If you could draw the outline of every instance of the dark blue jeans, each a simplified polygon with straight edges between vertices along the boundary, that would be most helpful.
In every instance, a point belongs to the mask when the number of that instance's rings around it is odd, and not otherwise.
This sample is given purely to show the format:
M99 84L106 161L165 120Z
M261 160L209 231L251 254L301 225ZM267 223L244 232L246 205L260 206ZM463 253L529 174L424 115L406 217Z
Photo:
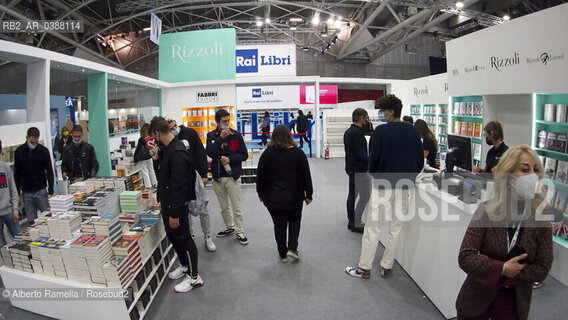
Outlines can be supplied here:
M5 246L6 242L4 234L4 225L6 225L12 237L20 233L19 226L19 224L14 221L14 215L15 214L11 213L9 214L0 216L0 246Z
M47 197L48 195L46 189L41 189L34 192L23 192L23 204L25 213L27 218L30 223L34 221L37 217L37 211L40 210L40 212L49 210L49 206Z

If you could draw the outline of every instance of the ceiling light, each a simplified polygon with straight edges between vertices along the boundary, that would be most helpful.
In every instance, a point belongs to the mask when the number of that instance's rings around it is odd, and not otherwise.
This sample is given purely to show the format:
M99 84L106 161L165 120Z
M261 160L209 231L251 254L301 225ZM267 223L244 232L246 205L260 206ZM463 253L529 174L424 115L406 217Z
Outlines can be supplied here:
M261 27L263 25L262 21L258 20L256 22L256 26Z
M290 30L293 31L297 30L297 27L295 26L290 26Z
M511 19L509 15L508 16L507 14L503 16L503 18L506 22L507 21Z
M303 20L304 19L297 17L293 17L295 18L290 18L289 21L294 22L302 22Z
M309 48L307 47L302 47L302 50L305 51L309 51Z
M267 23L271 23L271 19L270 18L266 18L265 21Z
M340 27L341 29L342 22L340 18L337 18L339 19L335 21L335 27L339 29Z
M457 3L455 4L458 9L460 9L464 7L464 3L460 1L457 1L459 2L455 2Z
M142 31L150 31L151 29L151 27L147 27L142 29L144 30Z
M85 69L82 69L81 72L85 72Z
M334 24L334 19L330 16L327 21L327 24L332 25Z
M315 25L319 25L320 21L319 17L320 16L316 15L312 18L312 24Z

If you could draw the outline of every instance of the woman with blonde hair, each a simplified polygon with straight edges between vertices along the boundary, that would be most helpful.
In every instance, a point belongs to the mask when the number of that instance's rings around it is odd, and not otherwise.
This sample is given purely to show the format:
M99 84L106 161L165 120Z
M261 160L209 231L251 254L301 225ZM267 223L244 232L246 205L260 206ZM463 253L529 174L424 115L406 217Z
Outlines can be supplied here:
M494 170L495 176L495 195L493 199L480 204L466 232L459 253L459 267L467 273L467 277L461 289L456 302L458 319L528 319L533 282L542 281L548 273L553 261L551 229L550 221L543 221L542 212L550 205L546 197L546 190L540 182L544 177L543 167L536 152L527 145L510 148L501 158Z
M307 206L312 202L312 195L313 191L310 171L307 158L304 152L298 148L296 143L293 139L288 127L284 125L279 125L274 130L267 148L262 154L259 160L257 174L257 183L256 187L259 198L267 208L273 220L275 237L280 258L282 262L288 262L288 256L295 261L299 260L298 241L303 203L304 200ZM288 241L286 241L287 235L288 230Z
M140 136L134 155L134 160L139 163L144 181L145 188L148 189L156 187L157 181L154 169L153 162L146 144L146 138L151 133L149 132L150 126L147 122L140 128Z

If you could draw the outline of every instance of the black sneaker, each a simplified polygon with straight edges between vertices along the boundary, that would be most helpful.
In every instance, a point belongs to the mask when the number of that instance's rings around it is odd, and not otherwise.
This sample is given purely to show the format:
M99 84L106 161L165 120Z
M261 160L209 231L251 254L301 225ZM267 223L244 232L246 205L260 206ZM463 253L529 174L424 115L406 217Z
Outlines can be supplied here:
M236 238L241 244L242 245L247 245L249 242L244 233L240 232L236 234Z
M231 229L225 229L217 233L217 237L220 238L228 236L234 233L234 229L230 228Z

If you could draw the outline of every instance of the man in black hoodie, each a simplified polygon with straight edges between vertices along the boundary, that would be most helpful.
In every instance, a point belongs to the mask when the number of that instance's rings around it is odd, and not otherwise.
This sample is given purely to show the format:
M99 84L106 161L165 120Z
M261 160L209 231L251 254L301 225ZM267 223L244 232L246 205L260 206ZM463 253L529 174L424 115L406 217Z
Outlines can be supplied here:
M189 230L188 205L189 201L195 198L195 182L196 176L189 153L182 142L171 133L168 122L162 117L154 117L150 124L150 132L160 147L160 151L152 156L157 162L158 192L157 196L161 206L161 213L167 235L175 250L180 260L180 266L175 270L169 273L168 277L173 280L184 278L182 282L174 287L175 292L184 292L203 286L203 281L198 273L198 255L196 247Z
M70 183L73 183L75 179L81 179L86 180L97 175L99 168L99 164L97 160L95 150L93 146L82 139L83 133L83 128L79 125L75 125L72 130L71 134L73 141L73 143L66 146L61 157L62 161L61 167L63 180L70 178Z
M15 152L14 171L14 178L17 190L21 192L25 212L31 226L37 217L37 211L47 211L49 208L48 200L53 195L54 189L54 177L50 153L48 149L42 145L38 143L40 133L38 128L34 127L30 127L27 132L26 143L17 148Z

